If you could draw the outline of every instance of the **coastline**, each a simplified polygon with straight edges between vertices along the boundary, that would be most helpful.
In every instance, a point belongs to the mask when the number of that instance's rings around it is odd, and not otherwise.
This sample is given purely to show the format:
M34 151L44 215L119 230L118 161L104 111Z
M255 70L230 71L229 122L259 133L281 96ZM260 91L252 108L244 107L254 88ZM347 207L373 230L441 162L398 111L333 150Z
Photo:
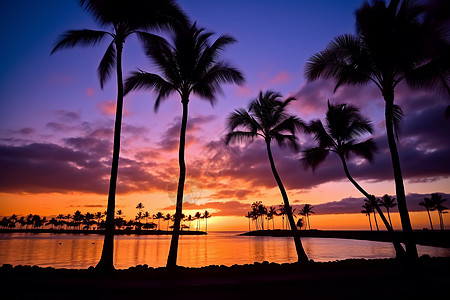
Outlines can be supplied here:
M0 229L0 233L30 233L37 234L41 233L64 234L95 234L102 235L106 234L104 230L77 230L55 229ZM173 231L157 230L118 230L116 229L114 234L117 235L172 235ZM181 230L179 235L206 235L207 233L203 231L185 231Z
M407 263L392 259L376 259L372 260L356 259L322 263L312 262L304 264L293 263L289 264L278 264L266 262L246 265L220 266L210 266L199 268L189 268L179 267L174 270L163 268L152 268L142 265L123 270L117 270L111 273L100 273L93 268L78 270L3 265L0 269L0 281L2 286L2 294L12 299L50 299L62 297L69 299L78 299L87 297L91 299L123 299L130 296L149 296L167 299L174 299L180 297L213 297L213 299L278 299L282 296L300 295L309 299L394 299L435 299L443 293L441 289L450 279L450 258L433 258L424 255L416 261Z
M366 240L374 241L391 242L392 240L390 233L386 231L367 231L323 230L303 230L298 232L301 237L335 238L347 239ZM443 231L414 231L414 234L417 244L428 246L450 248L450 230L445 230ZM275 229L276 230L261 230L242 233L240 236L258 236L281 237L288 237L292 236L292 231ZM395 231L394 233L401 242L404 242L403 232L399 231Z

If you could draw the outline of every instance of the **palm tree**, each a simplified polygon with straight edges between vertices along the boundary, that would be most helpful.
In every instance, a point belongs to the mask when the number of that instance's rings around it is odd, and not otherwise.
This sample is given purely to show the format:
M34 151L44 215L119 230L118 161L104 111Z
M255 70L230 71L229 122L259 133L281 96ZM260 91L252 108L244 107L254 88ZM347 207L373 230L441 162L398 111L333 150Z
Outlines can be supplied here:
M169 213L167 213L164 217L164 221L167 221L167 227L166 229L168 232L170 221L172 219L172 215Z
M371 222L370 215L373 211L373 209L372 205L368 203L365 203L362 205L363 209L361 212L364 213L367 217L368 215L369 220L370 230L373 231Z
M152 29L167 28L187 21L185 16L173 0L154 1L132 0L124 1L116 0L112 1L96 0L80 0L80 5L86 9L99 22L101 26L112 31L94 30L71 30L63 34L51 53L66 48L71 48L78 45L85 46L94 46L107 37L111 37L112 39L101 61L97 70L100 82L101 89L110 77L115 66L117 75L117 96L114 135L113 155L109 188L105 235L101 259L95 268L106 270L114 269L113 263L115 198L120 147L120 140L122 121L123 101L122 58L123 45L129 36L136 33L141 40L151 35L145 31Z
M249 222L248 227L249 225L249 230L248 230L250 233L251 229L250 225L251 223L252 214L249 210L245 216L247 219L248 217Z
M390 225L393 229L392 222L390 216L390 209L396 207L397 205L397 204L394 197L390 197L389 195L385 194L380 200L380 205L385 207L387 212Z
M424 200L424 201L419 202L419 205L425 207L425 208L427 212L430 224L431 230L434 230L431 217L430 212L431 211L435 210L435 203L429 198L425 197Z
M276 215L277 210L276 207L271 206L267 212L267 217L268 221L272 220L273 229L274 231L274 218Z
M325 125L319 120L312 120L306 129L307 133L312 134L318 143L316 147L307 148L303 153L303 163L306 168L311 167L313 171L325 160L330 152L336 153L340 159L346 176L359 192L361 192L367 199L371 199L371 202L378 213L387 229L391 234L394 246L398 257L403 255L404 251L382 211L375 199L375 197L363 189L354 179L348 170L347 161L351 154L355 154L369 161L373 159L373 154L376 150L376 146L371 138L358 143L356 139L360 136L366 133L372 133L373 129L370 120L361 115L358 108L352 105L344 104L331 105L328 100L328 109L326 115Z
M282 205L279 205L278 211L278 215L281 215L282 217L282 230L284 230L285 226L285 214L286 216L285 208L284 204L280 204Z
M366 203L372 207L373 217L374 215L374 219L376 226L378 232L379 230L379 229L376 216L376 207L379 206L379 199L378 199L374 197L371 197L364 200L365 202Z
M153 217L154 219L158 219L158 230L161 230L160 225L160 221L163 217L164 219L164 216L162 212L157 212Z
M417 250L407 206L400 162L396 141L396 136L398 124L395 116L400 110L394 103L394 91L398 84L404 81L412 88L425 88L450 94L449 75L448 77L450 45L443 35L446 31L433 28L433 22L426 22L428 18L423 18L424 9L413 1L392 0L388 6L382 1L375 1L371 4L365 2L361 8L356 11L357 35L340 35L330 43L325 50L313 55L309 60L306 66L306 77L310 80L321 78L328 78L337 80L336 89L343 84L363 85L371 82L378 87L385 101L385 118L387 138L392 162L398 207L405 239L405 243L408 256L414 259L418 257Z
M126 92L135 89L147 89L156 91L158 95L155 104L155 110L157 110L161 101L174 93L179 93L183 109L180 134L179 155L179 166L180 170L178 186L174 228L167 264L168 267L176 266L183 197L186 172L185 159L185 142L188 113L188 105L191 94L196 94L213 104L216 98L216 94L221 90L220 85L224 83L242 83L244 79L241 73L227 62L218 60L221 52L227 45L235 42L234 38L226 35L220 36L214 43L210 44L209 40L212 34L199 27L194 22L193 26L180 28L176 31L172 45L165 40L152 41L146 44L147 55L159 68L162 72L162 76L142 71L135 72L126 81Z
M202 217L205 219L206 223L205 228L205 232L207 232L207 219L211 217L211 215L206 209Z
M278 145L283 146L288 145L294 149L298 149L295 132L304 127L304 122L297 117L287 113L287 105L296 99L291 97L280 101L281 95L272 91L268 91L264 93L261 91L256 99L252 100L249 105L248 111L242 108L234 111L227 120L229 132L226 136L226 144L233 142L253 141L257 137L262 137L265 141L269 160L273 174L281 193L283 199L286 212L293 235L299 262L307 262L308 259L301 242L289 202L287 194L275 165L272 154L271 145L272 140L276 141Z
M194 216L194 219L197 220L196 229L198 232L200 229L200 224L201 214L200 212L196 212Z
M446 210L449 209L442 204L447 201L447 199L443 199L441 194L436 193L432 193L431 196L431 201L434 205L434 209L438 211L439 218L440 224L440 229L444 231L444 227L443 214L447 213Z
M316 212L312 211L312 206L309 204L305 204L303 208L301 209L300 214L301 215L305 216L306 218L307 224L310 231L310 228L311 230L310 225L309 215L314 213Z

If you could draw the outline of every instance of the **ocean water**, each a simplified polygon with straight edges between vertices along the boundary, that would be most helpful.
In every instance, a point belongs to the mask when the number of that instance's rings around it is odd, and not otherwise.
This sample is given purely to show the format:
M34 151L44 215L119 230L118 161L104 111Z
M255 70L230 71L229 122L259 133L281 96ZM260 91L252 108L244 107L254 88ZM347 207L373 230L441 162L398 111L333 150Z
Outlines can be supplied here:
M222 265L245 264L266 261L278 263L295 262L297 258L293 239L288 237L261 237L237 236L238 232L211 232L207 235L195 236L181 236L179 245L178 258L178 265L189 267L198 267L210 265ZM23 265L35 265L43 267L68 268L86 268L96 265L101 255L103 240L103 236L98 235L42 234L22 233L1 233L0 238L0 264ZM357 240L326 238L302 238L303 246L309 258L321 262L347 259L352 258L391 258L395 255L392 243ZM127 268L141 264L146 264L151 267L160 267L165 266L170 244L170 236L118 235L115 240L114 266L119 269ZM450 249L418 245L419 255L427 254L433 257L450 257Z

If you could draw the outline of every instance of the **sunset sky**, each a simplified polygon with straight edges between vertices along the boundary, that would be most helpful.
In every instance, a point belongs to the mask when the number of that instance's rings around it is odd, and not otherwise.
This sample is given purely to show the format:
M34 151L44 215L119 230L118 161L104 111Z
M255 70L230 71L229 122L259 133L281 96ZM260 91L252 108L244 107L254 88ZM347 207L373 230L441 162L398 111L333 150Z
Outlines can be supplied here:
M186 160L187 164L187 179L185 191L185 214L208 210L214 215L208 222L209 230L246 230L249 222L244 216L253 201L262 201L267 206L281 204L282 200L271 172L264 144L257 140L251 144L226 146L223 139L226 132L225 119L235 109L245 106L261 90L270 89L297 98L289 111L306 121L324 117L328 98L333 103L351 103L358 106L363 114L371 119L375 128L374 137L379 149L372 163L355 159L349 166L350 172L367 191L380 197L385 194L394 195L395 190L384 124L384 102L378 89L372 85L364 87L342 87L333 95L333 82L321 80L307 83L304 77L304 65L311 55L323 49L336 35L355 32L354 11L362 4L362 0L318 1L183 0L178 2L193 22L217 34L230 34L239 41L226 49L223 56L242 71L246 79L245 86L226 85L215 106L194 96L189 104ZM93 212L106 210L113 133L116 87L113 77L101 91L96 69L108 45L106 40L95 47L67 49L49 56L59 36L69 29L100 29L91 16L80 8L77 0L50 0L46 1L24 0L4 3L0 12L0 31L2 36L0 86L0 216L38 214L47 216L72 213L76 210ZM135 217L137 203L142 202L149 213L174 212L175 194L178 177L178 147L181 110L180 99L175 95L163 102L157 114L153 109L155 94L148 92L132 92L125 98L116 208L123 211L127 220ZM449 100L428 92L412 91L400 85L396 91L396 101L403 109L405 117L401 127L399 149L413 227L419 229L428 226L426 214L417 203L434 192L445 193L444 198L450 199L450 120L443 117ZM292 204L298 208L308 202L316 213L311 220L311 226L320 229L368 229L368 218L361 214L362 196L346 179L339 160L333 155L314 172L304 169L299 159L301 154L273 146L274 158ZM138 68L151 72L156 72L134 36L125 43L123 61L125 77ZM311 138L299 134L299 141L303 148L311 144ZM395 212L393 216L394 229L400 229L399 217ZM438 223L437 212L432 212L433 222ZM450 226L450 218L448 213L444 222Z

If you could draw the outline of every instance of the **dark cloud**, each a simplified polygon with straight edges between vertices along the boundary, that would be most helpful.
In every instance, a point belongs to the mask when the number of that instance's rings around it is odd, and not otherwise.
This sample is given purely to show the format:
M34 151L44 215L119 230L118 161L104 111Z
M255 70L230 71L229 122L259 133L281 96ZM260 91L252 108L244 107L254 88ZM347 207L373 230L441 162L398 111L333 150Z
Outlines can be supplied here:
M364 203L365 197L359 198L345 198L338 201L333 201L320 204L314 205L312 210L317 214L340 214L357 213L361 213L362 207ZM420 206L419 202L423 201L425 197L431 197L431 194L421 194L413 193L407 195L406 198L408 209L411 212L424 211L424 207ZM450 194L440 193L444 199L450 199ZM292 205L299 211L304 205ZM392 212L398 212L397 206L389 210ZM381 197L383 195L377 195L377 197ZM390 196L395 198L395 195L391 195ZM382 207L383 211L386 210Z

